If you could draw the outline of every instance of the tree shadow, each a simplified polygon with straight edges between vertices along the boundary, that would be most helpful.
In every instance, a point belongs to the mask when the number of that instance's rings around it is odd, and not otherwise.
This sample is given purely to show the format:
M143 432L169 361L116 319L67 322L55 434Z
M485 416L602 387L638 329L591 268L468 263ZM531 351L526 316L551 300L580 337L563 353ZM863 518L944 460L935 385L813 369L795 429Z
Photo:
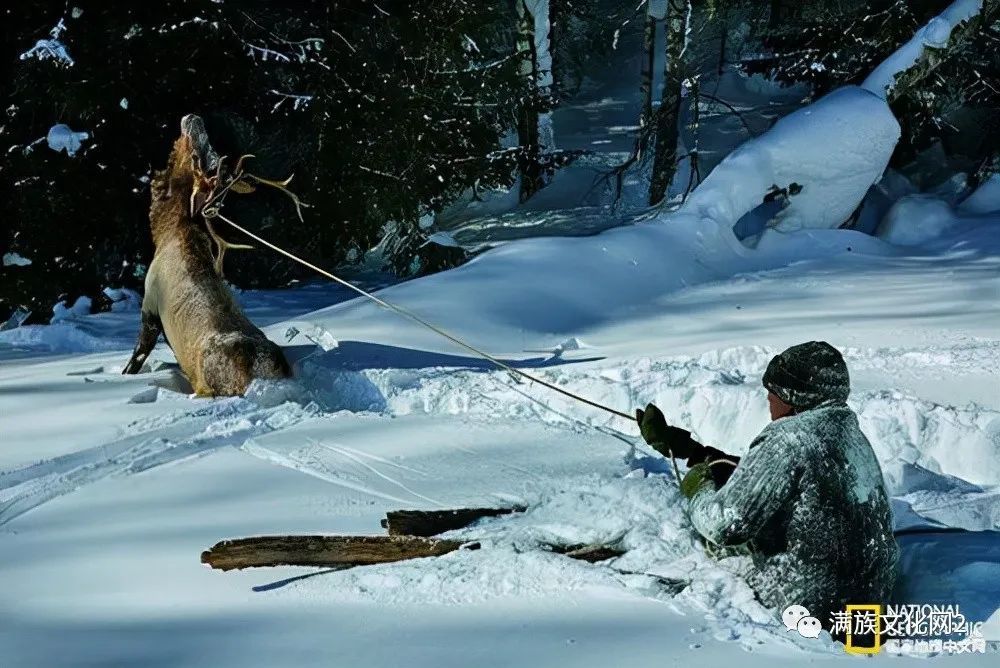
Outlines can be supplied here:
M440 353L373 343L353 341L341 341L338 347L324 352L315 352L308 356L311 363L330 369L355 371L395 369L412 370L434 368L456 368L479 371L497 371L497 365L486 359L468 356ZM536 357L525 359L500 359L503 363L518 369L537 369L604 360L601 356L569 359L553 355L547 357Z

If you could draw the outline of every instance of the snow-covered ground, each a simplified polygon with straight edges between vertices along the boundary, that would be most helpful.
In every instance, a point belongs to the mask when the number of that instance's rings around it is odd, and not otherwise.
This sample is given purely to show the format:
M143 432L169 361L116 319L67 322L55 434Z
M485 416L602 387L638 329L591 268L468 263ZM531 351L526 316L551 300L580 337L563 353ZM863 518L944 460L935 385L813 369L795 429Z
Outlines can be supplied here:
M127 301L116 312L86 317L84 306L60 309L52 324L0 331L0 666L573 665L580 668L669 664L783 666L845 658L840 644L788 633L774 612L760 606L739 574L744 561L707 558L691 530L668 463L638 442L636 425L511 377L392 313L355 299L343 288L314 284L289 291L240 294L248 313L294 360L295 380L254 384L243 398L193 399L162 344L140 376L121 376L139 324ZM586 170L569 169L527 206L513 211L500 198L441 225L463 244L504 243L455 270L385 288L380 294L530 373L624 412L655 401L671 420L706 442L738 455L767 421L760 376L772 354L795 342L826 339L844 351L854 381L851 401L884 469L903 555L897 602L954 604L993 641L987 654L933 657L949 665L995 665L1000 632L1000 203L992 181L958 207L925 194L885 198L879 238L835 228L856 207L888 161L899 131L878 85L840 90L782 120L735 152L720 119L712 173L675 212L616 217L583 197L594 185ZM281 533L381 533L379 521L389 509L527 505L527 512L481 522L454 534L483 545L435 559L340 571L288 568L221 573L200 566L199 553L222 538ZM630 130L607 124L634 102L612 96L561 113L583 115L571 133L555 113L556 142L562 147L595 144L628 151ZM745 247L734 233L770 186L788 187L803 186L771 227ZM542 547L596 542L620 544L625 555L599 564L578 563ZM912 60L902 51L877 72L879 83ZM947 39L941 23L920 38ZM965 16L942 14L949 27Z
M168 348L156 349L150 374L120 376L138 324L135 312L67 317L49 327L24 327L0 334L0 649L3 665L445 665L654 665L682 661L787 665L845 656L830 640L791 637L735 573L741 564L705 558L685 521L668 466L637 442L635 426L501 374L393 314L346 298L343 289L315 285L281 293L245 293L248 312L298 360L295 383L254 385L246 398L200 400L181 393ZM589 238L515 241L452 271L388 288L380 293L546 379L626 411L651 401L702 439L739 454L766 420L766 404L758 379L770 355L788 344L819 337L843 349L854 377L852 400L885 470L899 527L960 527L977 532L902 536L905 568L899 591L908 603L955 603L1000 639L1000 404L996 372L1000 365L1000 249L995 218L982 216L921 247L895 247L855 232L822 230L777 236L753 252L705 240L705 230L671 220L622 228ZM265 533L380 533L379 520L388 509L527 504L529 513L482 523L459 534L483 542L483 549L426 561L336 572L292 568L220 573L199 565L199 552L222 538ZM574 562L537 546L613 540L630 551L600 566ZM935 658L960 665L994 665L996 654ZM658 578L691 581L680 594Z

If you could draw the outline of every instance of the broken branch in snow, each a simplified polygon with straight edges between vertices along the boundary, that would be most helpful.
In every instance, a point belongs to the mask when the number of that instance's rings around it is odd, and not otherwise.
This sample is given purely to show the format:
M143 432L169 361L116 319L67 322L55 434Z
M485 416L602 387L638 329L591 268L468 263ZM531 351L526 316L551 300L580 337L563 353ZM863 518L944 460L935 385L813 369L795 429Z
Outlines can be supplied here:
M404 535L430 537L451 530L462 528L481 518L492 517L526 511L524 506L508 508L469 508L432 511L404 510L387 512L385 519L381 522L382 527L387 529L390 536Z
M566 556L573 559L594 563L621 556L626 552L617 546L598 544L592 545L558 546L554 545L550 546L553 552Z
M221 541L201 554L201 563L222 571L254 567L289 566L349 567L394 562L418 558L440 556L461 548L465 543L451 540L441 540L410 536L334 536L313 535L309 536L262 536ZM467 549L478 549L478 543L467 544Z

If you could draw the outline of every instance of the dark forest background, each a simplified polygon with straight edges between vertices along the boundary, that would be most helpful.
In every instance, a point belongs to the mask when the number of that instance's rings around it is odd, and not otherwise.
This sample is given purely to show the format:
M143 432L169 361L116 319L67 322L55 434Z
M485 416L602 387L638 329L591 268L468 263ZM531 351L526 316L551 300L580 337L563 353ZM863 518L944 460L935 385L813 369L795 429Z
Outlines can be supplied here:
M579 156L541 143L538 116L574 99L593 64L609 59L624 32L641 33L642 69L621 75L635 78L636 95L644 98L634 156L654 160L649 205L661 205L675 170L679 107L704 103L697 84L731 67L808 87L807 99L861 79L948 1L864 2L669 0L665 16L652 15L634 0L482 0L239 2L232 0L164 0L141 3L78 2L6 3L0 27L0 183L5 211L0 219L0 254L15 253L32 261L30 266L0 266L0 321L19 306L44 323L56 299L88 295L99 309L102 287L139 287L152 252L147 221L149 177L163 165L183 114L202 114L219 154L255 153L254 173L278 179L296 173L291 188L311 205L301 222L281 193L265 191L226 202L231 217L308 257L334 266L359 262L378 244L384 268L404 277L439 270L467 260L464 250L427 243L420 218L465 196L516 187L523 202L544 188L552 174ZM893 165L911 164L930 154L938 168L964 172L972 184L997 171L1000 73L996 3L989 3L968 36L935 56L931 73L902 85L891 101L905 131ZM226 277L242 287L282 287L302 275L294 266L263 253L242 253ZM50 149L43 140L53 124L90 134L74 157ZM541 71L533 11L547 11L552 70ZM72 59L22 57L42 40L57 39ZM652 72L654 48L669 54L662 75Z

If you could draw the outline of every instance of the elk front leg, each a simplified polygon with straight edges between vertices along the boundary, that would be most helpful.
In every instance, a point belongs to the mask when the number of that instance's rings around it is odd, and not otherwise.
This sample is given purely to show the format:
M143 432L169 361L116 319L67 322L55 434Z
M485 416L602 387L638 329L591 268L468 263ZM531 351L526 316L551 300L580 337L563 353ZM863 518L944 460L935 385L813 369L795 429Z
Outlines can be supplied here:
M158 318L142 310L140 330L136 346L128 363L123 370L122 374L136 374L140 371L148 356L154 347L161 332L162 326Z

